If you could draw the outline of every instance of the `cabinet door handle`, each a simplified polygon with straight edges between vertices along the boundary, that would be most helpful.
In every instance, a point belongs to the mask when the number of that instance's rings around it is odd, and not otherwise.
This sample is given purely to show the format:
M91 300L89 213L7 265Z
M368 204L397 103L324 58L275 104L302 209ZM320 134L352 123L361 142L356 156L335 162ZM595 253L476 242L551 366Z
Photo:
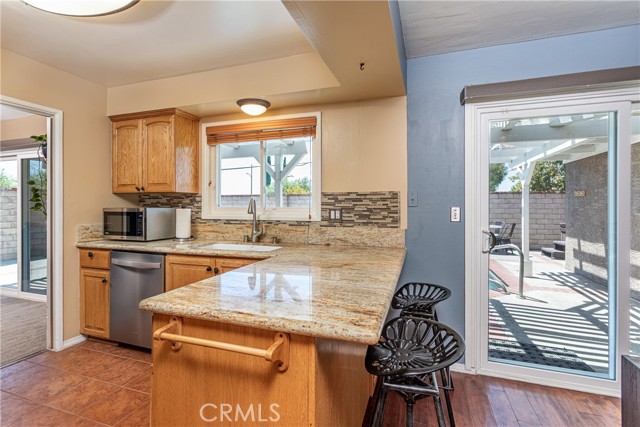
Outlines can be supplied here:
M89 258L93 258L94 255L93 252L89 251L91 252L87 252L89 253L87 254Z
M211 266L207 266L206 271L208 272L212 271L212 267Z
M136 186L135 189L138 191L140 191L140 187Z
M220 270L216 267L214 269L214 274L218 274Z
M145 191L145 189L143 185L141 188L140 186L141 191Z
M102 278L101 282L104 283L108 282L107 281L107 279L106 278Z

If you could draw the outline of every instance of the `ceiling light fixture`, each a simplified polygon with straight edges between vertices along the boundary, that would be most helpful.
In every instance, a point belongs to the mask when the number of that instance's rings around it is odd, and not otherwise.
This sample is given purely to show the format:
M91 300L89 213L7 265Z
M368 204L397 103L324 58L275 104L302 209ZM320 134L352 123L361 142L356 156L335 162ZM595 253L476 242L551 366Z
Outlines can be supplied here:
M48 12L61 15L87 17L99 16L111 14L119 12L129 8L139 2L139 0L59 0L55 1L47 0L23 0L24 3L38 9Z
M262 114L272 105L268 101L260 99L254 98L245 98L237 101L237 104L243 112L250 115L255 116Z

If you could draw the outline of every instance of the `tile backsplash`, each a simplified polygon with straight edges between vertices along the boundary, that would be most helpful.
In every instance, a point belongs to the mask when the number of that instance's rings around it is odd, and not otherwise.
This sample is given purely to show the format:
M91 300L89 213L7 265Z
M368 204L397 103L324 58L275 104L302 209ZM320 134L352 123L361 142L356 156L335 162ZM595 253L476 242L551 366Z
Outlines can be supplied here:
M321 220L318 224L322 227L357 227L400 228L400 199L399 192L342 192L340 193L322 193L321 212ZM225 224L244 224L250 220L211 220L201 219L202 203L202 195L162 194L144 194L138 196L140 207L187 207L192 209L192 224L220 223ZM292 226L308 226L308 221L266 221L265 224L286 224ZM341 209L342 221L329 221L329 209Z
M269 244L275 236L281 243L395 247L405 247L405 230L400 228L400 192L388 192L356 192L322 193L321 221L310 222L304 221L261 221L265 226L265 234L261 241ZM242 241L242 236L249 233L251 226L251 220L205 220L201 219L202 197L198 195L166 194L146 194L138 196L140 207L184 207L192 209L192 232L197 238L220 241ZM79 225L77 231L78 241L101 239L102 224ZM342 221L329 221L329 209L341 209Z
M400 227L400 193L395 191L382 191L380 192L356 192L322 193L321 204L321 221L314 222L300 221L262 221L265 225L265 235L261 241L270 242L273 237L284 243L326 244L393 247L404 247L404 231ZM146 194L138 196L141 207L187 207L192 209L192 231L196 237L224 241L236 241L249 231L250 220L207 220L201 218L202 204L202 195L160 194ZM329 209L341 209L342 221L329 221Z

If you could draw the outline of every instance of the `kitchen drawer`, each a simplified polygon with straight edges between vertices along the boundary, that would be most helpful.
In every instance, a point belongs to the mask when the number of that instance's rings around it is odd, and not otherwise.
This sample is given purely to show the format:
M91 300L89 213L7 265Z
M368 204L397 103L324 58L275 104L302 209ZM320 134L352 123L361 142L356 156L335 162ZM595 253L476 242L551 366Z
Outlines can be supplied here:
M103 269L110 269L110 251L108 250L80 249L80 267L86 268Z

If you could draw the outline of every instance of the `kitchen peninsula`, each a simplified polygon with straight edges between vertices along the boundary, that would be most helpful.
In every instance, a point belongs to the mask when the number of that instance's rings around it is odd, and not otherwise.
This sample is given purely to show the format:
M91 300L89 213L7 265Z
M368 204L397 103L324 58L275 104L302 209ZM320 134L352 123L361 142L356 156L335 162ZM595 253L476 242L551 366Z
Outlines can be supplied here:
M400 248L378 248L349 246L285 245L274 251L218 250L203 248L204 241L181 244L162 242L134 244L101 241L83 243L78 246L97 249L120 249L217 257L267 258L235 270L146 299L139 304L142 309L153 312L153 362L151 426L197 425L214 426L360 426L374 383L364 368L366 346L377 342L404 262L405 250Z

